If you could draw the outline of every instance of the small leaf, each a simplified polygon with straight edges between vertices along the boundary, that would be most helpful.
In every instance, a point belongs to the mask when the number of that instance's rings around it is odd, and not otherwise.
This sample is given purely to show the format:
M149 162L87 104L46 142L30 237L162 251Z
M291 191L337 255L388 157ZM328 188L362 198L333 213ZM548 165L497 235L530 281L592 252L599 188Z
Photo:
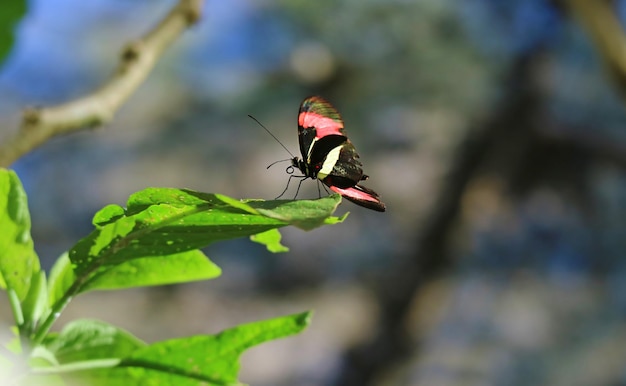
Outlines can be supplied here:
M345 214L340 217L336 217L332 216L325 219L324 222L325 225L332 225L336 224L341 223L348 217L349 213L350 212L346 212Z
M51 308L63 295L76 279L67 251L59 257L50 271L50 274L48 282L48 304Z
M198 249L178 254L133 259L112 267L104 267L95 273L82 288L81 293L93 290L107 290L181 283L215 278L221 276L221 269L211 261ZM63 296L77 278L71 267L71 263L66 253L57 260L51 271L48 289L50 298L49 305L51 306Z
M22 304L22 308L26 325L30 328L33 328L38 322L40 317L46 313L48 309L47 304L48 299L47 298L48 294L47 289L45 271L39 271L34 273L28 293Z
M123 208L118 205L111 204L106 206L97 212L92 220L93 225L98 226L103 226L116 220L124 216L125 212Z
M117 368L86 371L77 374L82 382L93 386L117 384L122 385L175 385L179 386L216 385L231 385L238 384L237 379L239 368L239 357L246 349L264 342L281 338L301 332L310 322L311 313L307 312L243 325L225 331L216 335L203 335L158 342L135 351L121 362Z
M14 43L15 35L14 31L18 23L26 12L27 6L27 0L12 0L4 3L2 7L2 12L0 12L0 63L4 60L6 56L10 51Z
M181 253L163 256L148 257L130 260L108 269L103 269L101 274L97 274L83 287L81 293L90 290L106 290L127 288L143 286L150 286L171 284L212 279L221 275L221 269L213 263L198 249Z
M158 205L165 204L182 207L187 206L207 205L219 207L225 204L213 194L198 192L186 189L166 188L147 188L143 190L132 194L129 198L127 204L127 215L133 214L139 212L152 205Z
M16 324L18 327L22 327L24 323L24 317L23 312L20 301L16 292L12 288L8 288L7 291L9 301Z
M280 221L261 216L243 214L238 210L233 214L233 207L213 207L206 203L201 205L178 206L166 204L152 205L133 215L120 218L97 229L70 250L70 259L76 266L76 273L80 275L84 271L92 268L95 261L100 265L115 265L133 258L168 255L204 247L216 241L245 236L287 224Z
M26 194L16 174L12 171L0 168L0 275L5 288L10 288L14 290L20 300L24 300L29 290L31 278L40 270L39 260L34 250L33 242L30 235L30 219Z
M107 272L115 267L137 259L146 259L141 264L141 271L146 273L144 278L135 277L136 285L147 285L164 284L167 277L167 270L159 269L161 265L168 264L172 272L190 272L183 264L176 265L175 260L183 257L198 256L186 253L206 246L214 242L257 234L292 224L304 229L310 229L322 225L329 220L340 200L338 195L311 201L276 201L268 202L254 201L244 202L220 195L168 188L150 188L131 195L124 214L120 215L119 207L108 206L96 214L94 221L96 228L91 234L77 243L69 252L69 257L74 268L74 274L93 286L84 286L81 291L91 288L120 288L120 280L124 282L123 287L133 286L128 272L139 272L138 264L129 264L113 274L115 284L107 279ZM172 276L171 282L215 277L217 271L213 265L211 273L203 273L196 276ZM284 250L278 240L268 240L268 246L277 250ZM58 299L58 288L68 289L66 281L62 287L53 285L54 299ZM147 259L159 259L157 264ZM96 275L100 283L96 286ZM161 272L152 274L155 269Z
M47 338L43 345L52 353L58 362L62 364L100 359L122 358L130 355L138 349L146 346L146 344L126 331L102 321L90 320L78 320L70 323L58 334Z
M323 198L315 200L285 200L263 201L255 201L249 202L249 205L256 209L260 213L268 217L289 223L290 224L307 231L324 225L329 217L329 214L334 212L341 201L341 195L334 194ZM337 222L342 222L338 218Z
M268 250L273 253L288 252L289 248L281 244L281 240L282 236L278 229L271 229L271 230L253 235L249 238L253 241L265 245Z
M58 366L59 364L54 354L44 346L38 346L32 349L29 359L29 365L34 368L48 367L53 366Z

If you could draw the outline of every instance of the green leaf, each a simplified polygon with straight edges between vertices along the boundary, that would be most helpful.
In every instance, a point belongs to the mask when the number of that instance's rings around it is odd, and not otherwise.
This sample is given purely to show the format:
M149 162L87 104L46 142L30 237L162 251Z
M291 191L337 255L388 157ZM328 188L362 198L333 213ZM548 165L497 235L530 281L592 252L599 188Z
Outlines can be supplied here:
M15 172L0 168L0 275L3 279L4 288L9 288L13 289L21 302L25 298L29 290L31 279L40 269L39 261L34 249L30 233L30 219L27 202L27 197Z
M126 331L102 321L90 320L78 320L70 323L58 334L49 336L44 343L47 350L53 354L59 364L66 364L75 362L128 357L138 349L143 348L146 344Z
M94 386L103 385L175 385L179 386L218 385L236 385L239 368L239 357L246 349L264 342L288 336L301 332L310 322L311 313L307 312L243 325L225 331L216 335L204 335L170 340L156 343L137 350L122 360L118 367L107 369L96 369L71 375L74 380L79 379L82 383Z
M5 2L2 6L2 12L0 12L0 62L2 62L10 51L14 42L14 30L21 19L26 12L27 6L27 0L12 0Z
M70 258L78 275L93 267L93 263L100 265L115 265L134 258L175 254L203 247L215 241L245 236L275 227L287 225L284 222L244 213L220 202L219 207L207 202L185 206L166 204L151 205L134 214L120 218L103 226L98 226L95 231L70 250Z
M67 251L59 257L50 271L50 274L48 282L48 304L51 308L58 300L62 298L66 291L74 282L76 279Z
M33 328L38 322L40 317L48 311L47 302L48 296L45 272L43 271L39 271L34 273L29 291L25 299L22 303L22 307L25 323L29 328Z
M282 236L280 232L276 229L272 229L265 232L259 233L251 236L250 239L255 242L265 245L268 250L273 253L288 252L289 248L285 246L280 243Z
M328 221L342 221L330 216L340 201L337 195L311 201L242 202L225 196L170 188L151 188L132 194L123 214L117 206L106 206L94 216L95 231L77 243L69 252L69 257L74 267L74 275L87 277L89 285L82 287L81 291L89 289L122 288L138 285L151 285L212 278L219 274L215 266L204 263L204 268L194 277L191 270L200 267L199 254L190 252L216 241L236 238L261 233L291 224L307 230L322 225ZM67 289L68 280L58 287L56 277L51 275L53 299L59 299L59 293ZM143 272L146 276L141 279L135 275L135 285L129 272ZM272 248L279 248L279 239L270 243ZM112 272L120 264L126 265ZM129 264L139 258L143 261ZM107 279L108 274L117 278ZM167 278L171 270L172 279Z
M97 212L94 216L92 221L93 225L98 226L103 226L116 220L124 216L125 212L124 208L114 204L111 204L106 206Z
M304 230L311 230L326 224L333 224L344 221L345 215L343 218L329 217L329 214L334 212L341 201L341 195L334 194L323 198L315 200L285 200L263 201L252 201L247 203L261 214L274 219L288 223Z
M133 259L112 267L105 267L95 273L86 283L82 289L82 293L92 290L106 290L119 289L143 286L151 286L182 283L194 281L212 279L221 275L221 269L211 261L198 249L178 254ZM50 306L60 299L74 282L76 278L67 254L63 254L57 261L51 271L48 289Z
M232 206L224 202L223 196L214 194L193 191L187 189L165 188L147 188L143 190L135 193L130 196L127 203L127 215L133 214L141 211L152 205L158 205L165 204L182 207L205 205L218 207L221 206L225 207Z
M142 286L150 286L171 284L212 279L221 275L221 269L213 263L198 249L181 253L163 256L148 257L130 260L109 269L104 269L101 274L94 275L83 288L83 292L90 290L105 290L127 288Z
M43 346L37 346L32 349L28 360L30 367L35 368L47 367L54 366L58 366L59 363L53 352L52 352ZM50 334L49 337L58 335L56 333L54 334Z
M11 288L7 288L7 292L9 303L11 307L15 322L18 327L22 327L24 323L24 318L23 311L21 307L21 303L16 292Z

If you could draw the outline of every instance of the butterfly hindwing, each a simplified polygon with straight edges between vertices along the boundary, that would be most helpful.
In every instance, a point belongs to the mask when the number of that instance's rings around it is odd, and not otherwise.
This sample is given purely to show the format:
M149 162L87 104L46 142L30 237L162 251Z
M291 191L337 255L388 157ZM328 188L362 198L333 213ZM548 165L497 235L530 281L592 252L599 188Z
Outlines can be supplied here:
M355 148L348 139L343 144L329 152L317 177L328 185L329 182L343 188L353 186L362 180L363 175L362 164L359 160L359 156Z
M372 190L357 184L352 187L344 189L334 186L330 186L331 190L341 195L350 201L360 206L377 211L382 212L386 210L385 204L381 202L377 193Z
M341 147L349 141L346 137L337 135L329 135L314 142L307 156L306 160L309 164L314 165L322 164L328 159L331 152L341 150ZM338 154L336 158L340 158Z

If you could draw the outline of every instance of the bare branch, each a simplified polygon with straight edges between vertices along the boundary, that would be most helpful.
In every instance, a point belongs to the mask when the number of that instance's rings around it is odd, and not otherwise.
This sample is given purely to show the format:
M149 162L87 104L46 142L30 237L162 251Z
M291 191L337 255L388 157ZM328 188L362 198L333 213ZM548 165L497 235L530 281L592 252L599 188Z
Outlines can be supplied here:
M41 108L29 108L24 111L20 128L14 135L0 145L0 167L10 165L21 156L37 147L52 137L107 123L112 120L116 112L145 79L167 47L189 27L197 22L201 15L203 0L180 0L158 25L137 41L132 42L122 51L117 69L109 80L93 93L72 101L56 106Z
M601 58L616 81L621 93L624 98L626 98L626 35L623 26L618 18L615 6L614 1L604 0L565 0L561 2L568 10L581 24L587 31L593 40Z

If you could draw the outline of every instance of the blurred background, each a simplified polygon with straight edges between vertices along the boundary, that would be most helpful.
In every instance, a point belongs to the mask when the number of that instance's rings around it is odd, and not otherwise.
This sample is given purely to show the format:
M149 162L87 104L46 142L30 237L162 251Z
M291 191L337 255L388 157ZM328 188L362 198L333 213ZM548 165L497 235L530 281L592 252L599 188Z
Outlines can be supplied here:
M384 215L344 202L337 213L351 212L345 223L308 232L292 229L281 230L290 252L274 255L246 239L212 245L205 253L224 269L223 277L207 282L137 290L89 293L74 300L55 327L77 317L92 317L115 323L150 342L186 335L216 332L238 324L315 308L314 324L302 335L256 347L244 355L241 380L254 385L626 385L626 159L625 68L615 47L623 50L626 1L546 0L369 0L365 1L207 0L202 21L176 42L110 125L54 139L13 164L28 193L36 248L45 267L92 229L91 216L106 203L124 204L130 194L150 186L187 188L245 198L272 199L284 189L288 177L283 163L266 170L267 164L290 156L246 114L253 114L296 155L298 151L296 118L300 101L310 94L321 94L338 108L370 178L366 185L380 194L388 209ZM167 0L31 0L27 15L17 28L17 43L0 71L0 141L17 129L22 108L33 105L53 105L87 94L110 76L123 46L150 29L176 2ZM317 198L316 183L305 181L298 198ZM3 320L9 320L8 306L3 304Z

